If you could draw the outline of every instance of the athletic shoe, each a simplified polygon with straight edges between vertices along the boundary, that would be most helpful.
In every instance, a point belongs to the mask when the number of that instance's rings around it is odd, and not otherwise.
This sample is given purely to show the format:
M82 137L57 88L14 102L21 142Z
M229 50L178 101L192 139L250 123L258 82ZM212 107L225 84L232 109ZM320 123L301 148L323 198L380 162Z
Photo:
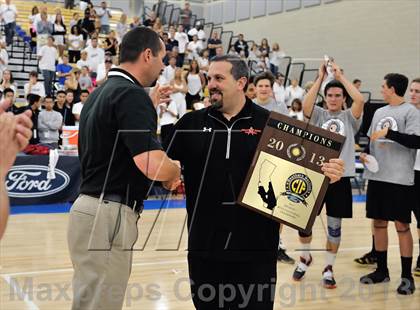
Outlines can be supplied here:
M360 278L360 282L364 284L373 284L389 282L390 280L389 273L387 269L384 273L384 271L379 271L377 268L375 271L367 275L363 276Z
M300 257L300 261L295 269L293 273L293 278L295 281L299 281L302 280L305 274L308 267L312 264L313 260L311 254L308 262L304 259L306 258Z
M411 278L402 278L399 286L397 289L398 294L403 295L410 295L414 293L415 289L415 285L413 277L409 277Z
M333 272L332 267L333 266L329 265L327 266L326 266L322 274L323 280L322 280L324 288L330 289L334 289L338 286L336 286L336 282L333 276Z
M373 265L377 263L377 259L375 255L371 252L366 253L366 254L359 258L354 259L354 263L355 262L360 265Z
M287 255L286 251L284 249L280 248L278 249L277 260L280 262L293 265L295 262L295 260Z
M420 254L418 257L416 266L413 273L414 275L415 276L420 277Z

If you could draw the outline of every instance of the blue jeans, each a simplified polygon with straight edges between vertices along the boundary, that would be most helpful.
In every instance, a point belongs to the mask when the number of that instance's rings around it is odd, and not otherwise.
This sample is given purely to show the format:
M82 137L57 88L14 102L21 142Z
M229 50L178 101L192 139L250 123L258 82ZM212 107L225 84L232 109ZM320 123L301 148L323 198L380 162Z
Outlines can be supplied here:
M5 31L6 43L7 45L11 45L13 43L13 39L15 32L16 23L14 22L12 22L4 25Z
M42 70L42 74L44 78L44 86L46 95L48 95L52 96L52 93L53 83L55 79L55 71L46 70Z
M110 31L110 25L102 25L100 29L100 33L104 34L108 34Z

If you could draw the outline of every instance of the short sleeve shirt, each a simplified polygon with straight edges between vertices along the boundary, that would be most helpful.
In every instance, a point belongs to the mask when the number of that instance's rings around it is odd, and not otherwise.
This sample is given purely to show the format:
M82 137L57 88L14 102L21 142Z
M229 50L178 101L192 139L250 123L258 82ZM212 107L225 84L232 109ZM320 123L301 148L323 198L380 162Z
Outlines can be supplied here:
M154 150L161 150L161 146L157 139L156 133L157 129L157 116L156 111L150 98L144 89L132 75L120 68L110 69L107 81L90 95L84 105L79 124L79 156L81 163L82 180L81 193L99 195L105 187L105 194L117 194L130 199L143 200L146 196L151 183L135 164L133 157L142 153Z

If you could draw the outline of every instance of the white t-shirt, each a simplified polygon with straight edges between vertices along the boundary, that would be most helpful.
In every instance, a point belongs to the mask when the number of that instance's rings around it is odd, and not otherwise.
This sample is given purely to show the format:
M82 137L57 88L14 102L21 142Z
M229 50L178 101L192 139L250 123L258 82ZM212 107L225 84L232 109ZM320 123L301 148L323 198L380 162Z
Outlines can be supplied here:
M189 41L188 36L186 33L182 32L176 32L175 36L175 40L179 41L178 42L179 53L181 54L185 53L187 45L188 45Z
M90 46L83 50L86 51L88 55L87 59L89 63L89 67L91 71L96 72L99 64L104 63L105 54L103 49L98 47L94 48Z
M189 73L187 78L188 92L189 94L194 95L198 94L201 90L202 86L201 79L199 74L195 74Z
M209 65L209 59L207 58L199 57L198 56L197 61L199 65L200 69L204 67L208 67Z
M29 91L29 83L26 83L24 86L24 91L25 97L29 94L35 94L40 96L41 97L45 97L45 90L44 85L43 83L38 81L35 85L33 85L30 92Z
M15 22L16 18L17 12L16 6L12 4L8 5L6 4L2 4L0 7L0 13L3 19L5 24Z
M163 112L162 116L159 121L160 126L169 125L169 124L173 124L176 122L177 118L177 117L168 112ZM172 99L166 109L177 115L178 112L176 102L173 100ZM158 105L157 110L158 115L160 115L161 105Z
M279 85L276 81L273 86L273 91L275 98L277 102L280 102L285 104L285 101L286 93L285 89L283 85Z
M198 55L201 50L203 49L202 42L200 41L195 41L197 42L192 41L188 43L188 47L187 48L192 52L189 52L188 58L191 60L197 58L198 58L199 55Z
M97 71L97 75L96 80L98 81L102 80L106 77L107 73L106 70L105 63L102 63L98 65ZM111 68L115 68L115 65L112 65Z
M2 72L7 68L8 62L8 54L6 50L5 49L1 49L0 52L0 59L4 61L4 64L0 63L0 74L2 77Z
M56 71L56 66L55 64L58 57L58 53L56 48L54 47L50 47L47 45L43 45L45 46L42 46L37 55L42 57L39 61L39 68L42 70Z
M293 100L297 98L301 100L305 99L304 98L304 89L299 86L298 86L295 88L294 89L291 85L286 88L286 103L288 107L290 106Z
M89 68L89 64L88 60L85 61L81 59L79 59L76 64L76 66L80 69L82 69L82 67L86 67L85 66Z
M81 34L77 36L72 34L70 34L68 38L69 44L69 50L78 51L80 51L83 45L83 37Z
M72 113L75 114L79 115L80 116L83 106L83 103L79 102L75 104L74 104L72 108ZM77 127L79 124L79 123L77 120L76 123Z
M166 83L170 83L174 78L175 74L175 69L177 68L171 68L173 67L169 65L167 66L166 66L162 74L166 81Z
M204 40L206 35L205 36L205 32L202 30L198 30L195 28L193 28L188 31L188 35L192 37L192 36L197 35L198 39L200 40Z

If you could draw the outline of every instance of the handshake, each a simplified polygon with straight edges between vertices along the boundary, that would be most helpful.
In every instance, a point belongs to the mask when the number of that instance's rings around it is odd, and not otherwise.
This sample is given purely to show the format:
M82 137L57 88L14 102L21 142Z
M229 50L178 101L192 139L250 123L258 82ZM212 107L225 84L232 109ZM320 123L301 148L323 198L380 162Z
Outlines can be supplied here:
M181 165L179 161L175 160L171 160L173 164L177 166L178 168L178 173L176 173L172 179L166 181L162 181L162 186L166 189L172 191L174 190L182 183L181 178Z

